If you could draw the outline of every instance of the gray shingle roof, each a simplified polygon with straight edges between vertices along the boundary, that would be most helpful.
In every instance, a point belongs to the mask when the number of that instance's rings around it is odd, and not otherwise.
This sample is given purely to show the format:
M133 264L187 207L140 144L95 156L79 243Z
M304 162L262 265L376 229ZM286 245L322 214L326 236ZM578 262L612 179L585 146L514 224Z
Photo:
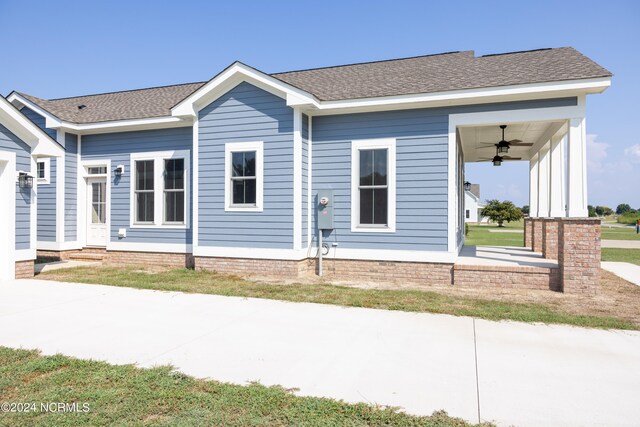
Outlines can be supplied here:
M475 57L473 51L456 52L434 55L271 74L273 77L312 94L321 101L330 101L404 95L545 82L610 77L611 73L573 48L565 47ZM93 123L106 121L169 116L171 108L207 82L186 84L60 99L45 100L21 93L26 98L63 120L75 123ZM86 105L84 109L78 109L78 105Z

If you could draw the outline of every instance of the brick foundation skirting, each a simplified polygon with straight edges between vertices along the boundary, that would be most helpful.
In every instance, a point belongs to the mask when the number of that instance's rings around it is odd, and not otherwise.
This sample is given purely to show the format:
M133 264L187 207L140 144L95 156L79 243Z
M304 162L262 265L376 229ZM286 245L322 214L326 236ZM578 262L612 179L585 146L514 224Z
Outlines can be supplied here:
M542 220L542 237L543 235L542 250L543 258L548 259L552 259L556 260L558 257L558 241L559 227L558 220L553 218L546 218Z
M17 261L15 264L15 278L20 279L33 278L35 274L35 264L34 260L27 260L25 261Z
M558 268L526 267L522 266L516 267L487 266L467 265L454 265L453 272L453 281L455 286L476 287L507 288L514 288L548 290L558 291L561 289L560 282L560 272Z
M120 251L106 251L103 263L108 266L155 266L175 268L193 268L193 258L192 254L170 253L142 252Z
M368 280L386 282L401 282L410 284L437 285L452 285L452 268L453 264L410 262L380 261L337 259L328 258L323 261L323 273L328 280L334 279L341 280ZM313 259L311 263L312 272L317 271L317 260Z

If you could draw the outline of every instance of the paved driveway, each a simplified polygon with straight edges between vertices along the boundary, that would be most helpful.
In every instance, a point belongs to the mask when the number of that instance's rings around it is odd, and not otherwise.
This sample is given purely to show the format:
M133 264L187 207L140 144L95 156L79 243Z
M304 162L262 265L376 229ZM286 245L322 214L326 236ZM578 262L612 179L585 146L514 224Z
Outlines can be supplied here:
M81 358L101 359L114 363L137 363L141 366L172 364L187 374L242 384L251 381L299 389L299 394L398 406L413 414L430 414L439 408L470 421L489 420L521 426L637 425L640 418L640 333L476 320L469 318L228 297L149 291L113 287L24 280L0 283L0 345L41 349L46 354L60 353Z

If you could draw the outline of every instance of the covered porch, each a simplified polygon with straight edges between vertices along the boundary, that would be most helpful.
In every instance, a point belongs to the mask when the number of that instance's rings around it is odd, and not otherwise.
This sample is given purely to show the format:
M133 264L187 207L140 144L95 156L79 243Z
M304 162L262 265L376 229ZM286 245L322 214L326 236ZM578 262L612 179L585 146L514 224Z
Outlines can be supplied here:
M464 164L468 162L487 162L489 167L499 167L506 162L519 161L528 163L530 217L525 220L524 247L464 246L464 197L458 196L457 222L460 226L459 255L454 266L454 284L476 283L506 287L540 288L568 292L596 292L599 283L600 259L600 221L588 219L587 196L585 95L574 97L570 105L464 114L451 116L450 131L455 134L456 144L461 154L458 178L459 194L464 194Z

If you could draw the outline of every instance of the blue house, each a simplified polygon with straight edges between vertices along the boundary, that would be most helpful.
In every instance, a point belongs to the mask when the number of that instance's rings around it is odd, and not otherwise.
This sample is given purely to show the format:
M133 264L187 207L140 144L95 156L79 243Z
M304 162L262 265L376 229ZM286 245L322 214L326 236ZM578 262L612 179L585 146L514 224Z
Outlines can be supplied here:
M96 256L110 263L191 266L225 272L297 276L316 272L318 255L322 252L329 272L340 276L382 274L397 277L421 277L433 283L446 283L464 242L464 162L521 160L530 162L532 217L587 217L585 158L585 95L604 92L611 83L611 73L571 47L481 56L468 51L272 74L268 74L237 61L206 82L46 100L14 91L6 99L64 150L60 155L36 153L32 168L37 196L37 252L62 258Z

